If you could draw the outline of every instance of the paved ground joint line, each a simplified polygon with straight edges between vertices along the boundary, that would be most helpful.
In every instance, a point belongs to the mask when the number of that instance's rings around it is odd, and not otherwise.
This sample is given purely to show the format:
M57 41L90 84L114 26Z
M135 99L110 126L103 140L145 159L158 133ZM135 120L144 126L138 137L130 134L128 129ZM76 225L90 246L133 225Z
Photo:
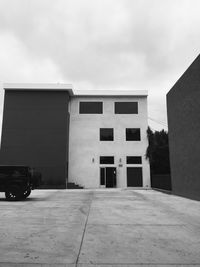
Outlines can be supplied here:
M184 266L188 267L193 266L200 266L200 263L157 263L80 263L80 261L77 265L73 263L55 263L51 264L45 263L28 263L20 262L22 263L4 262L0 262L0 267L20 267L24 266L24 267L28 266L33 267L31 266L46 267L66 267L71 266L71 267L75 266L78 267L87 266L89 267L98 266L96 267L101 266L101 267L105 265L106 267L109 266L113 267L122 266L128 267L135 266L146 266L155 267L164 266L164 267L171 266L169 267L178 266Z
M77 265L84 266L89 266L87 267L97 266L101 266L101 267L105 265L106 267L109 266L113 267L122 266L128 267L135 266L147 266L154 267L165 266L163 267L172 266L190 266L200 266L200 263L147 263L149 262L145 263L146 262L142 263L86 263L88 262L84 263L82 262Z
M94 192L92 192L90 201L89 206L89 207L86 220L85 223L83 232L81 241L79 250L76 261L75 266L77 267L78 265L79 258L82 247L83 242L85 234L88 221L89 216L92 203L94 196Z

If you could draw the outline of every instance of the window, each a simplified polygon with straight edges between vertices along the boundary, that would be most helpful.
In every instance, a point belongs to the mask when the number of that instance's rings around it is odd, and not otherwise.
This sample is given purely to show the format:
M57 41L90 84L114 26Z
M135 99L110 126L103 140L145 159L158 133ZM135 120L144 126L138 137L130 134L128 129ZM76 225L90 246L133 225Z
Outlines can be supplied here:
M114 157L112 156L100 156L100 164L114 164Z
M115 102L115 114L138 114L138 102Z
M105 172L106 168L100 168L100 185L105 185Z
M82 114L102 114L103 112L103 102L80 102L79 105L79 113Z
M126 128L126 141L140 141L140 129L138 128Z
M142 157L140 156L127 156L126 159L126 163L129 164L142 164Z
M100 141L113 141L113 128L100 128Z

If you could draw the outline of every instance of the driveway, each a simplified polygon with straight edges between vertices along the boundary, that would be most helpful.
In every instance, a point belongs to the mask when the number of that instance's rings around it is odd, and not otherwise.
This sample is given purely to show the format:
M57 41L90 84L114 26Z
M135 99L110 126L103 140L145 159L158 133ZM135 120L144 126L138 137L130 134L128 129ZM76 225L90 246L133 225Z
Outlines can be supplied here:
M5 201L3 193L0 193L0 266L24 267L71 266L91 267L130 266L200 266L200 202L151 190L141 190L101 189L99 190L35 190L26 201L18 202L9 202Z

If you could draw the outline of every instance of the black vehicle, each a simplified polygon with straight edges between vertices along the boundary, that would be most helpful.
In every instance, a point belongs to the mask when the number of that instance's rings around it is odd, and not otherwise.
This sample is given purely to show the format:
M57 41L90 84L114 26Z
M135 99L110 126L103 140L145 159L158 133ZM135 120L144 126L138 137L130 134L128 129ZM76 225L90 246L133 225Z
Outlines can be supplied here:
M34 169L27 166L5 166L0 165L0 192L5 192L6 199L11 200L22 200L28 197L33 189L37 188L41 183L41 175L40 173L35 171Z

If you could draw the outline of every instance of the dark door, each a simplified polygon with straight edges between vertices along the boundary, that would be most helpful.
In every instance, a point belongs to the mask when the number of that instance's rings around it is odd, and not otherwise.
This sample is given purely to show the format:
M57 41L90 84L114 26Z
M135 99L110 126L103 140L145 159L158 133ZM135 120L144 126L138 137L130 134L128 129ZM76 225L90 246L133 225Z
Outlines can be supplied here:
M112 167L106 167L106 187L109 188L116 187L116 168Z
M130 187L141 187L143 186L142 177L142 167L127 167L127 186Z

